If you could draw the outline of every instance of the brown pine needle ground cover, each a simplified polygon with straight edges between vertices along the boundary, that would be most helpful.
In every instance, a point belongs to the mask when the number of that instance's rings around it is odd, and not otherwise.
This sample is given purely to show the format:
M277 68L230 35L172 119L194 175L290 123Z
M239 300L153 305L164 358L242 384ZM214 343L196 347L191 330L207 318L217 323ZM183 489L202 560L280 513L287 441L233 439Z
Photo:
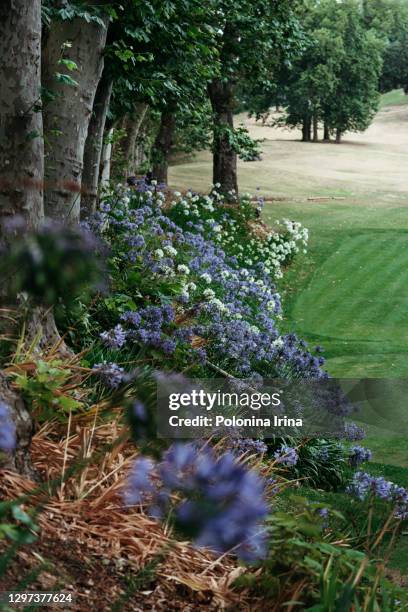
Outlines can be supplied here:
M8 471L1 472L0 495L1 499L14 499L25 494L30 497L22 507L42 507L37 520L40 527L40 537L36 544L20 549L6 575L0 579L0 591L15 589L17 584L33 572L33 577L25 586L34 589L61 589L74 593L76 600L73 610L220 610L238 606L242 610L249 609L249 603L242 594L232 590L232 583L244 571L231 556L217 557L209 552L193 548L188 542L175 541L167 529L144 514L142 509L124 509L121 494L127 472L136 453L130 443L111 444L120 436L116 420L99 426L70 424L71 434L61 438L60 426L47 425L34 436L32 447L33 464L43 480L40 485ZM77 462L83 461L79 470L70 471ZM100 452L109 445L113 445L109 451ZM255 603L252 595L251 610ZM93 462L92 457L102 459Z

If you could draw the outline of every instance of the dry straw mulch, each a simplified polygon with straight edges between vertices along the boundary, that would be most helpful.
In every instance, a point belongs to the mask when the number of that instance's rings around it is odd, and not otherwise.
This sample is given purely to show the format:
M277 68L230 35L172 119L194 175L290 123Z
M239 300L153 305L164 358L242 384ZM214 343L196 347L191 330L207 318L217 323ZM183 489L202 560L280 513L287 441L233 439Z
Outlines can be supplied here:
M245 596L232 588L233 581L245 570L230 556L215 557L212 553L192 547L189 542L174 541L168 528L145 515L141 508L127 509L123 507L121 493L130 464L137 453L118 427L116 420L98 426L94 423L69 422L68 432L60 432L60 426L49 424L34 436L32 447L33 464L41 477L41 484L35 483L11 472L2 471L0 483L0 496L4 499L12 499L24 494L29 496L24 506L42 507L37 519L41 532L38 543L20 550L15 561L21 569L32 570L42 560L51 562L55 571L45 570L39 576L40 583L50 588L55 573L54 585L64 583L64 587L76 593L75 610L111 610L113 604L126 590L126 576L142 581L127 603L117 609L126 610L221 610L231 608L242 610L255 609L253 599L251 605ZM10 580L23 577L12 566L3 587L14 588ZM141 569L148 569L151 562L157 563L147 580L142 577ZM71 555L69 562L63 561L67 553ZM61 484L61 475L65 475L65 481ZM113 444L118 438L123 441Z

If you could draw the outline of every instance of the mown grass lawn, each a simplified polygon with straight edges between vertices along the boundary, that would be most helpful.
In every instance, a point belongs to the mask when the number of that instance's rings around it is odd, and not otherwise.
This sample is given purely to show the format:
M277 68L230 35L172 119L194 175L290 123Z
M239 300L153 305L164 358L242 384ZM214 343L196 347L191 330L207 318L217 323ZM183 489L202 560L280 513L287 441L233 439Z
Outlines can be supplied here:
M268 205L265 217L271 221L284 216L302 221L310 230L311 239L309 253L298 260L288 272L281 284L284 307L284 329L295 331L312 344L319 344L325 348L326 366L332 376L347 378L373 378L396 379L408 378L408 199L398 198L385 208L377 207L379 195L357 199L350 196L343 201L329 201L324 203L286 202ZM365 426L367 437L362 443L373 451L373 462L365 466L366 470L376 475L380 475L402 486L408 486L408 441L406 427L398 435L398 414L388 416L396 422L387 423L387 414L382 413L380 418L374 414L373 424ZM408 575L408 534L403 534L398 540L389 565L403 575ZM308 498L327 503L342 512L347 510L349 495L340 493L326 493L305 489L302 493ZM401 408L408 412L408 393L407 403Z

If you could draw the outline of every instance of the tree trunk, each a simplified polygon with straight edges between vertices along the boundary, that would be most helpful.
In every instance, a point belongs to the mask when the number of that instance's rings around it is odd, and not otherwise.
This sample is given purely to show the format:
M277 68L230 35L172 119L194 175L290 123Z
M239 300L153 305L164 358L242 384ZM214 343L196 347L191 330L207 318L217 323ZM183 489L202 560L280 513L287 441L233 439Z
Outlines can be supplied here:
M154 162L152 172L153 179L157 180L160 183L168 184L168 161L170 152L174 141L175 123L174 113L168 112L163 112L161 118L160 126L153 148L153 158Z
M85 218L95 212L97 201L101 159L103 144L103 139L107 114L111 97L113 82L104 75L100 81L96 93L93 111L89 126L85 147L84 156L84 166L82 180L82 189L81 218Z
M305 142L310 142L311 140L311 118L309 117L305 117L303 121L302 128L302 141Z
M209 95L214 115L214 133L213 156L213 184L220 184L220 191L225 194L229 194L232 191L238 194L237 166L237 152L231 147L228 131L234 130L233 113L233 109L234 99L232 87L230 83L215 79L209 84Z
M337 129L336 132L336 143L338 144L342 143L341 142L342 133L340 129Z
M318 118L316 114L314 114L313 119L313 142L318 142Z
M328 126L326 122L324 124L324 134L323 139L325 142L329 142L330 140L330 131Z
M136 172L136 165L135 152L137 139L148 108L148 105L144 103L136 103L132 114L124 117L122 127L125 131L126 135L119 144L119 155L123 162L123 169L121 173L123 173L125 179L130 176L134 176Z
M46 178L49 182L45 195L45 213L50 217L75 223L79 220L84 150L97 87L103 71L103 51L106 41L108 17L105 17L106 28L94 22L87 23L84 19L77 18L71 21L52 21L43 53L43 86L53 92L53 98L44 108L44 128L46 139ZM56 72L66 72L63 66L59 65L63 47L67 41L71 45L66 52L67 57L78 65L78 70L71 73L76 82L76 86L59 81L55 78Z
M0 222L19 214L24 218L29 228L35 228L43 217L43 132L41 108L41 0L3 0L0 4L0 197Z
M1 227L4 221L21 216L26 222L27 230L35 229L41 222L44 216L43 199L44 161L43 131L41 107L41 0L3 0L0 5L0 210L0 236L7 242L12 235L2 231ZM15 470L30 477L34 475L29 452L33 428L32 419L22 400L10 387L4 373L0 371L0 400L8 405L11 417L16 426L16 446L13 454L1 456L1 467Z
M108 187L111 177L111 168L112 146L112 141L114 133L114 129L112 126L108 131L105 137L105 141L103 145L102 152L101 166L100 187Z

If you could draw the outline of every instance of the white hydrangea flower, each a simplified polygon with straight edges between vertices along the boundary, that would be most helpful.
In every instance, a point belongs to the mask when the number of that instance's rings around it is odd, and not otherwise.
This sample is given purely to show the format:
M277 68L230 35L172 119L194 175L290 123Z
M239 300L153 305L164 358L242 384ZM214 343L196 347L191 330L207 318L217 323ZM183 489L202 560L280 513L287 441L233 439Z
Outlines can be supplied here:
M177 271L181 274L189 275L190 274L190 270L187 265L181 264L177 266Z
M164 257L164 253L162 249L157 249L155 252L156 257L160 259Z
M208 284L210 284L212 282L212 278L210 274L206 273L202 273L200 277L202 280Z
M215 293L211 288L210 290L209 288L204 290L203 295L206 299L213 300L211 299L215 298Z
M229 310L227 306L220 300L218 298L214 298L212 299L211 300L211 304L212 304L218 308L221 312L229 312Z
M164 247L164 251L170 256L175 257L177 254L177 250L173 247L171 245L167 245Z

